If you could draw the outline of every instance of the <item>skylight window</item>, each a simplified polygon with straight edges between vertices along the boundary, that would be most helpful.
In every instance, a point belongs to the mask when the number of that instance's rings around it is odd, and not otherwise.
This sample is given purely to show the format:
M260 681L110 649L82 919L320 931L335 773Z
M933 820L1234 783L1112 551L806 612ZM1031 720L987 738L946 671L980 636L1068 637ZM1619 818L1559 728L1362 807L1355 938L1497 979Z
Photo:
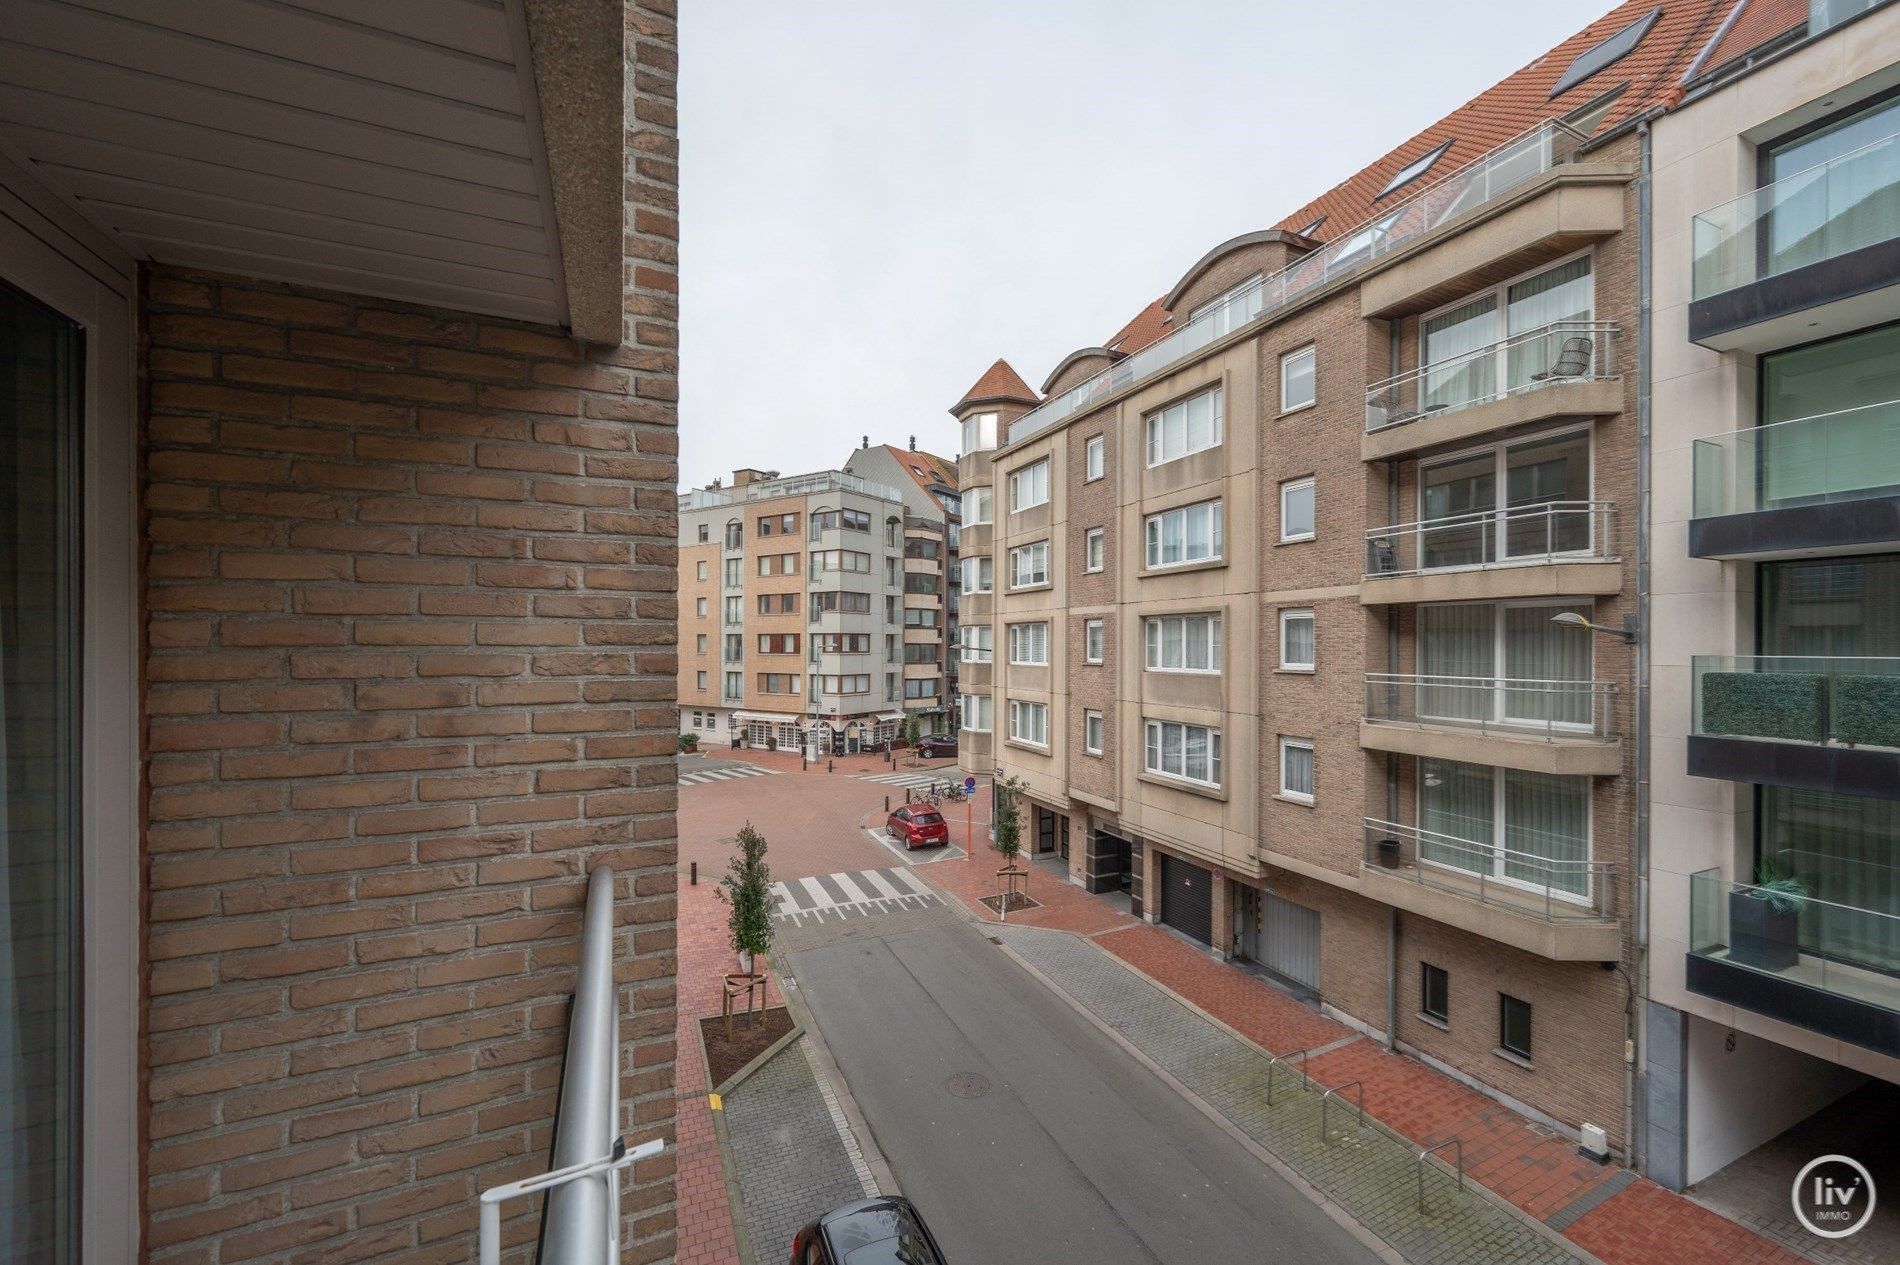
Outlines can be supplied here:
M1327 218L1327 214L1322 214L1297 231L1297 235L1309 237L1323 225Z
M1424 175L1450 147L1452 142L1447 140L1426 154L1407 165L1395 174L1375 198L1375 201L1388 195Z
M1550 98L1554 99L1615 63L1633 51L1660 16L1662 9L1658 7L1577 56L1567 68L1550 91Z
M1373 248L1382 241L1392 227L1404 213L1406 208L1402 207L1375 221L1367 224L1334 248L1331 267L1336 267L1361 252Z

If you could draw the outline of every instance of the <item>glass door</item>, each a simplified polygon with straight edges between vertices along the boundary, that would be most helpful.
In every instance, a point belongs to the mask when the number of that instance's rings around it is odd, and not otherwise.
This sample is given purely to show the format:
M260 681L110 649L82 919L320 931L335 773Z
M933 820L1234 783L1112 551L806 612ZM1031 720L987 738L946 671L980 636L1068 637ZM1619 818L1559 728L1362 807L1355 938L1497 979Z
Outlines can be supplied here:
M0 1261L7 1265L63 1265L77 1260L79 847L77 805L77 440L80 433L80 334L78 326L0 283L0 772L0 1071Z

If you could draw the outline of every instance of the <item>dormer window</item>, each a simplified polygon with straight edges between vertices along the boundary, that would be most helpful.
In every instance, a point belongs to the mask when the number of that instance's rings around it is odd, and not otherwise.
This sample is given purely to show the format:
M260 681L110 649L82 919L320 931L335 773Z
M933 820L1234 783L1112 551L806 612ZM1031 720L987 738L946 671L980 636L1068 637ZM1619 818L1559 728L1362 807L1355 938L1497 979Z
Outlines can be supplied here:
M1550 90L1549 97L1554 99L1620 60L1635 49L1660 16L1662 9L1657 7L1579 55L1573 60Z
M1429 152L1400 169L1388 182L1374 199L1381 199L1425 175L1450 147L1453 142L1448 139Z

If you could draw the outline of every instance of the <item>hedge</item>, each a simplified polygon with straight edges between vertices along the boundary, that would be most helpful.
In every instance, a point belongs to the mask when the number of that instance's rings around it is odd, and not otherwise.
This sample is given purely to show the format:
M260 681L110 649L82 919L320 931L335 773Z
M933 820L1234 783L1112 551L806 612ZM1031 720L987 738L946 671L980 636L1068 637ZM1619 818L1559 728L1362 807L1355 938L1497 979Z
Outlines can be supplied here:
M1713 735L1730 735L1821 742L1825 736L1826 678L1818 674L1710 672L1702 676L1702 732Z
M1900 675L1842 675L1834 678L1832 685L1832 733L1837 741L1859 745L1900 748Z

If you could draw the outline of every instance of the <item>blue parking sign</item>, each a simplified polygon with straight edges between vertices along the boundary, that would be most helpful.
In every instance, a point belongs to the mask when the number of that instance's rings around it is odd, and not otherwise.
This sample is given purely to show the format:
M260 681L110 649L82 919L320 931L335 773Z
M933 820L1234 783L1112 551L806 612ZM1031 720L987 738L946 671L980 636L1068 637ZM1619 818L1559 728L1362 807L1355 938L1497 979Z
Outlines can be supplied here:
M966 794L974 795L977 783L974 775L968 775L964 781L964 790Z

